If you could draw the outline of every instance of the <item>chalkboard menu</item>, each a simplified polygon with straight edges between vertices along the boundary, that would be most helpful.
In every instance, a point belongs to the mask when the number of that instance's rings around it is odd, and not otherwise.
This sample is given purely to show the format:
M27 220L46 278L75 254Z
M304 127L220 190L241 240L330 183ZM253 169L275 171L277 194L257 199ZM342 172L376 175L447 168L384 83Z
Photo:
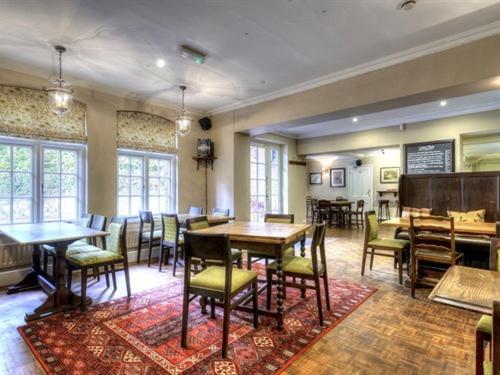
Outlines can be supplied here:
M443 173L454 172L454 140L447 140L445 141L440 141L423 143L407 144L405 146L405 168L406 174L416 174Z

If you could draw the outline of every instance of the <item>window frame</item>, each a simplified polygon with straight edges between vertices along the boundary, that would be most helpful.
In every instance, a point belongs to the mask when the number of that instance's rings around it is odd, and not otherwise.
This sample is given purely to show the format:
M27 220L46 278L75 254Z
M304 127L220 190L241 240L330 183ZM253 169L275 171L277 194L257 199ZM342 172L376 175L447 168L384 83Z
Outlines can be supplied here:
M32 200L31 213L32 221L29 223L39 223L43 222L43 149L47 148L76 151L77 153L78 168L77 175L78 180L77 187L77 197L78 201L77 208L77 217L73 220L78 221L81 216L87 209L87 144L71 143L55 141L21 138L4 136L0 136L0 144L6 144L10 146L19 146L30 147L32 150ZM12 200L12 191L10 200Z
M150 210L149 197L149 159L158 159L170 161L170 172L171 184L170 189L173 202L171 204L171 212L177 212L178 206L178 194L177 183L178 179L177 172L177 155L173 154L127 149L120 148L117 150L116 171L116 201L117 205L116 212L119 212L119 181L120 173L119 175L118 161L120 156L133 157L139 157L143 159L143 167L142 180L143 184L142 195L142 210ZM120 216L132 218L138 217L138 214L131 214L127 215L122 215ZM161 212L154 212L154 214L158 214Z

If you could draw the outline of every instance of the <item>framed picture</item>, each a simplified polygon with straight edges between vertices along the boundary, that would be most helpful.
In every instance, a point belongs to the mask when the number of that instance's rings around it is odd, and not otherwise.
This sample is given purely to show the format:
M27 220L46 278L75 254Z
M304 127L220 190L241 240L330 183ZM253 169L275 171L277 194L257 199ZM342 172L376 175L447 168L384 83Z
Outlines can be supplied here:
M321 185L322 183L322 173L310 173L309 176L309 183L312 185Z
M380 168L380 183L398 183L399 179L399 175L400 171L399 167L384 167Z
M345 168L332 168L334 169L330 169L330 186L333 187L345 187Z

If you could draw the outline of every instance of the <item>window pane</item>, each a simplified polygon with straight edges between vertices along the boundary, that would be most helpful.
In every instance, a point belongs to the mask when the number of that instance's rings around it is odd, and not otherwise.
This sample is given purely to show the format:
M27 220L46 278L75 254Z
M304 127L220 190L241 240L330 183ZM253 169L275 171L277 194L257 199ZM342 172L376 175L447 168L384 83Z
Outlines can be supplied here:
M172 211L170 209L169 198L167 197L160 197L160 212L168 212Z
M160 176L165 177L170 177L170 161L168 160L159 160L160 168Z
M250 169L251 169L250 173L251 172L250 178L255 179L257 176L257 164L251 164Z
M257 180L258 182L258 190L257 194L261 195L265 195L266 193L266 185L265 180Z
M149 159L149 174L152 176L159 176L160 172L160 168L159 161L158 159Z
M45 174L44 177L44 187L43 192L44 196L58 196L60 193L59 182L60 184L60 176L56 174Z
M127 197L119 197L118 200L118 214L121 215L129 215L129 198Z
M31 172L32 156L30 147L25 147L17 146L13 148L14 168L12 168L16 171L22 171Z
M130 161L130 174L133 176L142 176L142 159L140 158L131 158Z
M11 186L10 173L6 172L0 172L0 196L3 197L10 197L11 191Z
M251 187L251 192L250 190L251 195L256 195L257 193L257 182L256 180L252 180L250 181Z
M131 179L130 177L131 185L131 195L142 195L142 187L143 189L142 182L142 178L138 177L132 177Z
M128 175L130 172L130 162L128 157L124 156L119 156L118 159L118 173L121 175Z
M75 198L62 198L61 201L61 219L64 220L68 220L77 219L77 199Z
M265 148L263 147L258 147L258 162L260 163L264 163L266 158L265 157Z
M159 182L159 194L164 196L170 194L169 188L170 184L170 180L166 179L160 179Z
M262 178L261 179L265 178L266 174L266 171L265 164L258 164L258 178Z
M0 222L1 224L10 223L10 200L8 199L0 199Z
M128 177L121 177L123 176L119 177L118 187L119 195L128 195L129 193L129 188L130 178Z
M133 215L138 215L140 210L142 210L142 197L131 197L130 210L130 214Z
M77 153L73 151L62 151L61 154L61 172L66 173L77 173Z
M73 196L73 197L77 196L77 177L74 175L61 175L61 195L64 196Z
M160 199L159 197L150 197L149 200L149 210L154 211L152 212L159 213Z
M149 194L152 195L159 195L160 193L160 183L159 178L150 178L149 181Z
M271 168L271 178L274 179L279 180L279 169L278 165L272 165Z
M13 195L17 197L31 197L31 173L13 173Z
M0 170L10 170L11 166L10 153L10 146L4 145L0 145Z
M250 151L250 161L253 162L257 162L257 148L253 146L251 146Z
M44 171L47 172L59 172L60 157L60 153L58 150L48 149L44 149Z
M44 201L43 214L44 220L59 220L59 198L45 198Z
M13 199L13 223L23 223L31 221L31 199Z

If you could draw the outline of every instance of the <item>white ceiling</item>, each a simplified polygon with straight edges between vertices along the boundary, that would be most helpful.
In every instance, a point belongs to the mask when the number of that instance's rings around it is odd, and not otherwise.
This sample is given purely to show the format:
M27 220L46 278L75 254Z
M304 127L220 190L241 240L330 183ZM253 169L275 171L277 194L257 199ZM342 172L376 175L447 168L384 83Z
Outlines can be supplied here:
M442 118L464 114L473 113L496 109L500 108L500 90L493 90L475 94L448 99L446 97L446 106L441 106L439 101L435 101L427 103L357 116L358 121L355 124L352 117L318 123L280 130L278 134L294 138L308 138L347 133L399 125L404 123L407 124L423 121Z
M448 43L473 39L499 32L500 0L419 0L414 10L406 12L397 9L398 0L98 0L4 0L0 2L0 66L22 71L29 71L47 77L54 73L56 58L52 46L58 42L70 49L64 61L64 69L73 84L106 90L157 101L178 102L177 86L185 83L188 87L186 102L188 106L203 111L212 111L236 104L240 105L279 94L286 94L288 89L297 85L322 84L324 76L368 66L391 56L403 59L407 50L423 52L445 47ZM208 55L206 63L200 66L180 58L175 51L182 42L205 51ZM157 58L164 58L168 64L162 70L153 64Z

